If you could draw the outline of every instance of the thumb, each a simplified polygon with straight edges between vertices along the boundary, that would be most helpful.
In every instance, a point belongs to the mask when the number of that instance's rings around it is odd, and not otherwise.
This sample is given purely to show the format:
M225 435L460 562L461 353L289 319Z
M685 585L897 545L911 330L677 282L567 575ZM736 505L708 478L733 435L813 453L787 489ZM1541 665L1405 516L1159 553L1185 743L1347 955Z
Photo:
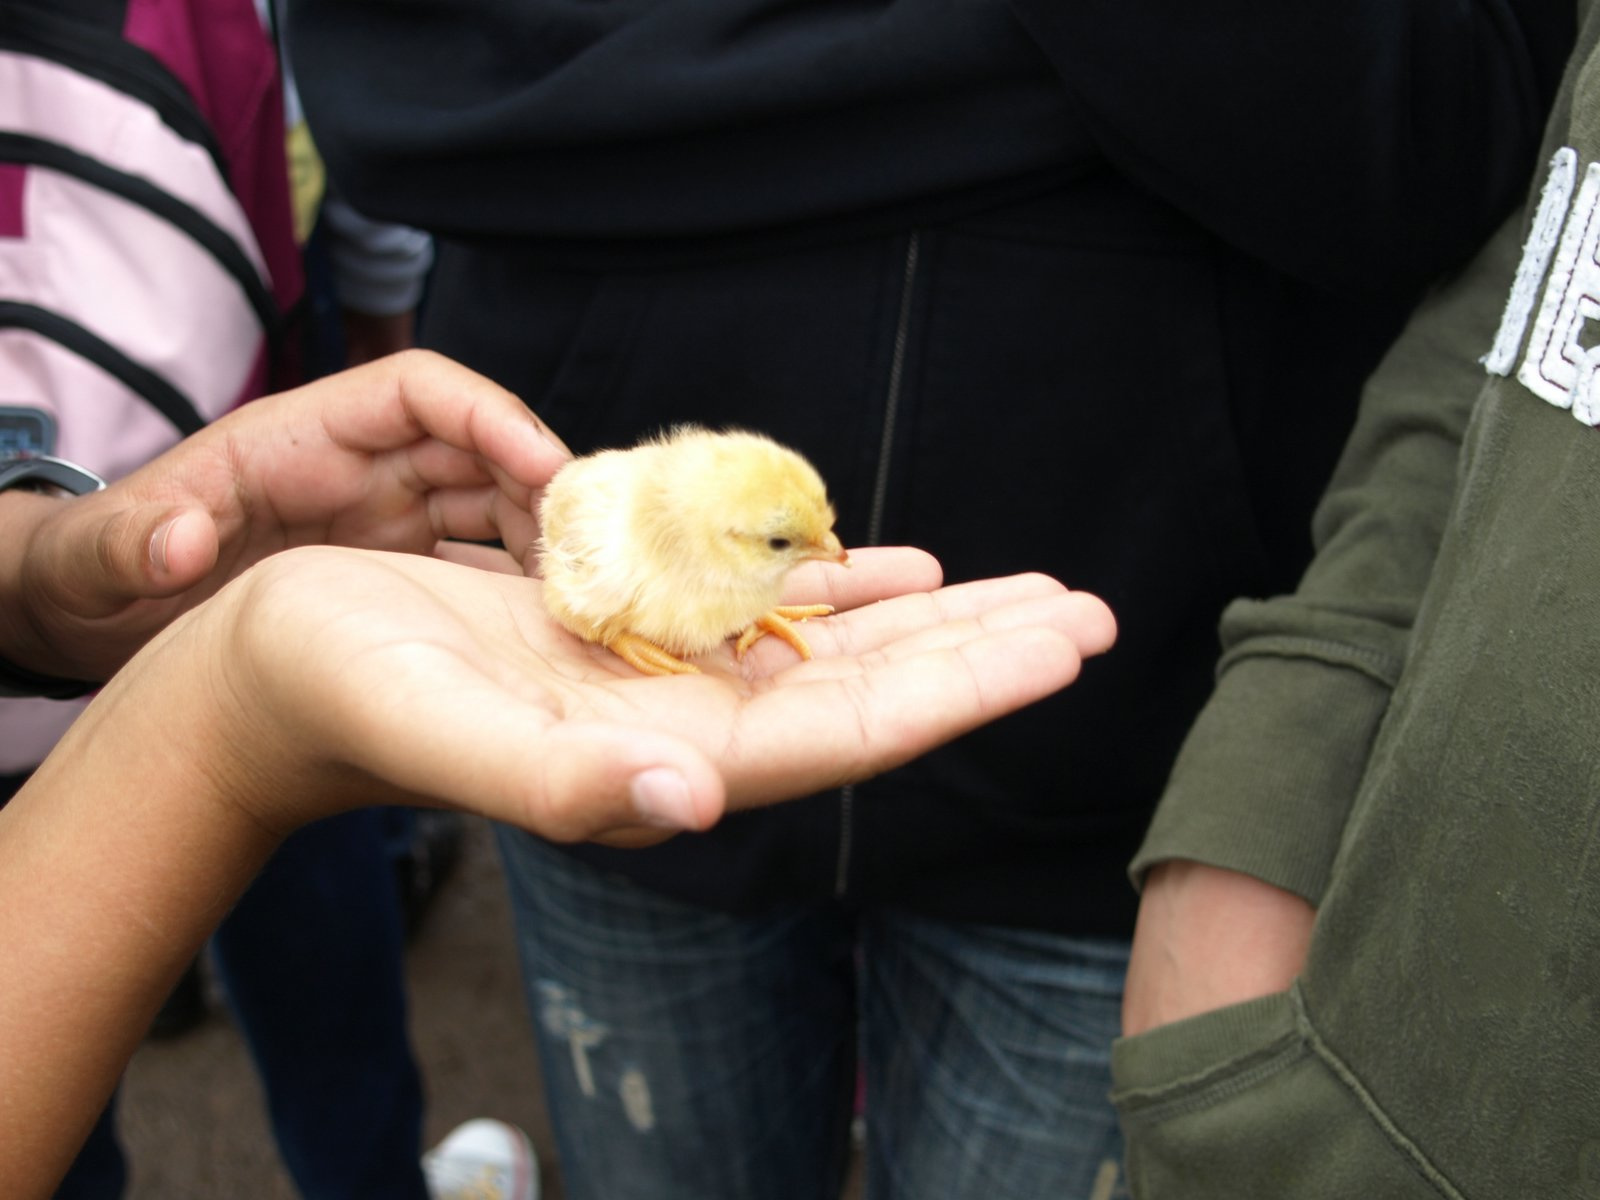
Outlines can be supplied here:
M159 518L145 541L150 584L155 590L150 595L169 595L190 588L205 578L217 563L219 550L218 531L210 514L201 509L185 509Z
M107 513L101 504L83 504L72 511L71 525L52 541L52 584L68 608L82 616L103 616L135 600L169 597L200 583L216 563L219 545L217 531L210 515L201 509L148 504L116 508Z
M61 505L61 512L35 540L36 551L28 570L30 594L60 613L82 621L105 618L140 600L156 600L181 593L205 577L218 558L218 533L206 511L162 504L126 504L105 491Z
M449 703L403 707L407 736L361 737L337 743L333 752L393 786L563 842L601 839L613 844L644 844L681 831L709 829L726 808L726 789L721 774L698 748L679 738L652 730L594 721L549 721L548 714L497 690L483 695L460 688L450 691ZM338 714L318 721L308 732L339 728ZM463 756L462 746L472 746L472 755Z
M568 722L552 726L536 747L538 770L523 795L511 798L511 810L495 815L557 841L600 839L615 844L642 844L682 831L707 829L722 816L727 800L721 776L698 748L670 735L605 724Z

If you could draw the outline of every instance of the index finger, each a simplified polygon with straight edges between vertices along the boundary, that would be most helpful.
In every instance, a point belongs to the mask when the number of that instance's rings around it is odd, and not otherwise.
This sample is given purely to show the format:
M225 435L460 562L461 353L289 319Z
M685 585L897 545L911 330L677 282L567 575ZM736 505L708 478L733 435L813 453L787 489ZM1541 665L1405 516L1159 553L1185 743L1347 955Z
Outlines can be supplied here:
M929 591L883 596L875 603L863 602L828 616L805 620L797 628L818 661L876 651L898 640L949 629L966 621L986 622L994 629L1000 620L1043 623L1071 636L1086 656L1105 652L1116 638L1116 621L1104 602L1087 592L1070 591L1055 579L1037 572L973 581ZM795 650L777 637L757 639L745 657L746 673L755 679L797 666ZM869 576L865 583L870 591L876 584Z
M443 356L428 351L410 350L360 366L320 383L323 390L333 385L356 398L347 404L312 398L328 437L343 448L370 454L399 449L427 436L478 455L522 485L539 488L572 456L570 450L520 399L491 380Z
M841 611L906 593L932 591L943 583L943 570L936 558L917 547L865 547L851 550L848 565L817 561L804 562L785 579L783 604L826 603Z
M741 709L720 765L727 786L730 809L754 806L862 780L902 764L963 733L1052 694L1076 679L1083 658L1073 638L1041 624L990 632L974 628L956 642L906 654L828 660L825 670L810 674L811 663L788 673Z

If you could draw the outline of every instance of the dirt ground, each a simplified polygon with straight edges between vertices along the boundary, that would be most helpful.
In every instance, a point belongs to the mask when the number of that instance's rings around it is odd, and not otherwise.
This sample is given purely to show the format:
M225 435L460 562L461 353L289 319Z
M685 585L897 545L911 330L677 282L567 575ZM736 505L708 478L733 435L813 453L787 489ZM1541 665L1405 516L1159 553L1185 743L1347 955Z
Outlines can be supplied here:
M424 1141L430 1146L463 1120L491 1115L520 1125L531 1136L540 1158L544 1200L566 1200L539 1082L537 1055L525 1014L503 881L486 825L469 824L459 865L435 902L408 954L412 1034L428 1097ZM147 1041L130 1065L121 1096L120 1127L133 1178L128 1200L296 1200L296 1192L278 1160L255 1077L242 1042L224 1011L215 1007L203 1026L170 1041ZM859 1183L853 1179L844 1200L860 1196Z

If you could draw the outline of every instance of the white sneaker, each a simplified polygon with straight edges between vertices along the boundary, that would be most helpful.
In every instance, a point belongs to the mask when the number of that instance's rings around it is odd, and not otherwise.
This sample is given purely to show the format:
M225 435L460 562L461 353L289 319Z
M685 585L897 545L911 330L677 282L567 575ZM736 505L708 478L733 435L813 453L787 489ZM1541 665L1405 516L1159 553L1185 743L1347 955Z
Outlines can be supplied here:
M431 1200L539 1200L540 1182L537 1157L529 1138L517 1127L494 1119L480 1118L461 1124L422 1158L423 1169Z

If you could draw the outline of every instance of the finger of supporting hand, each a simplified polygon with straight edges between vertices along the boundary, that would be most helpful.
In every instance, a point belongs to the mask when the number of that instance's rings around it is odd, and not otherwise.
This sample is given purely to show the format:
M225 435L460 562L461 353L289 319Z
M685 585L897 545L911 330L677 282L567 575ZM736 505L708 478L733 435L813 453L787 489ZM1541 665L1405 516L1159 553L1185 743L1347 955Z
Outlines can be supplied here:
M798 682L814 665L797 668L783 686L771 688L754 699L740 717L732 755L723 763L731 807L744 807L861 779L901 764L951 738L1048 695L1073 681L1082 662L1074 640L1053 629L1030 626L975 634L952 645L930 647L901 657L886 656L849 670L850 658L816 663L817 678Z
M501 502L502 494L493 486L471 489L446 489L429 492L426 497L431 528L437 537L461 540L489 541L507 537L525 537L534 524L531 515L521 514L520 520L510 522L511 528L504 528L506 516L516 514L514 508Z
M1046 576L1020 576L899 597L804 624L805 634L818 660L875 651L898 644L899 654L942 645L953 645L978 633L1034 625L1055 629L1073 638L1085 655L1104 652L1114 635L1114 624L1101 601L1085 593L1068 592ZM753 669L757 675L780 671L794 664L770 647L758 647L760 655L753 655Z
M540 486L571 456L566 447L517 397L481 375L429 351L410 350L356 368L342 377L346 385L362 394L390 397L388 402L323 406L325 428L335 443L364 453L398 449L426 436L486 457L528 486Z
M851 551L850 566L815 561L804 563L793 571L785 582L783 603L827 603L840 610L911 592L931 591L942 583L942 569L931 555L913 547L868 547Z

